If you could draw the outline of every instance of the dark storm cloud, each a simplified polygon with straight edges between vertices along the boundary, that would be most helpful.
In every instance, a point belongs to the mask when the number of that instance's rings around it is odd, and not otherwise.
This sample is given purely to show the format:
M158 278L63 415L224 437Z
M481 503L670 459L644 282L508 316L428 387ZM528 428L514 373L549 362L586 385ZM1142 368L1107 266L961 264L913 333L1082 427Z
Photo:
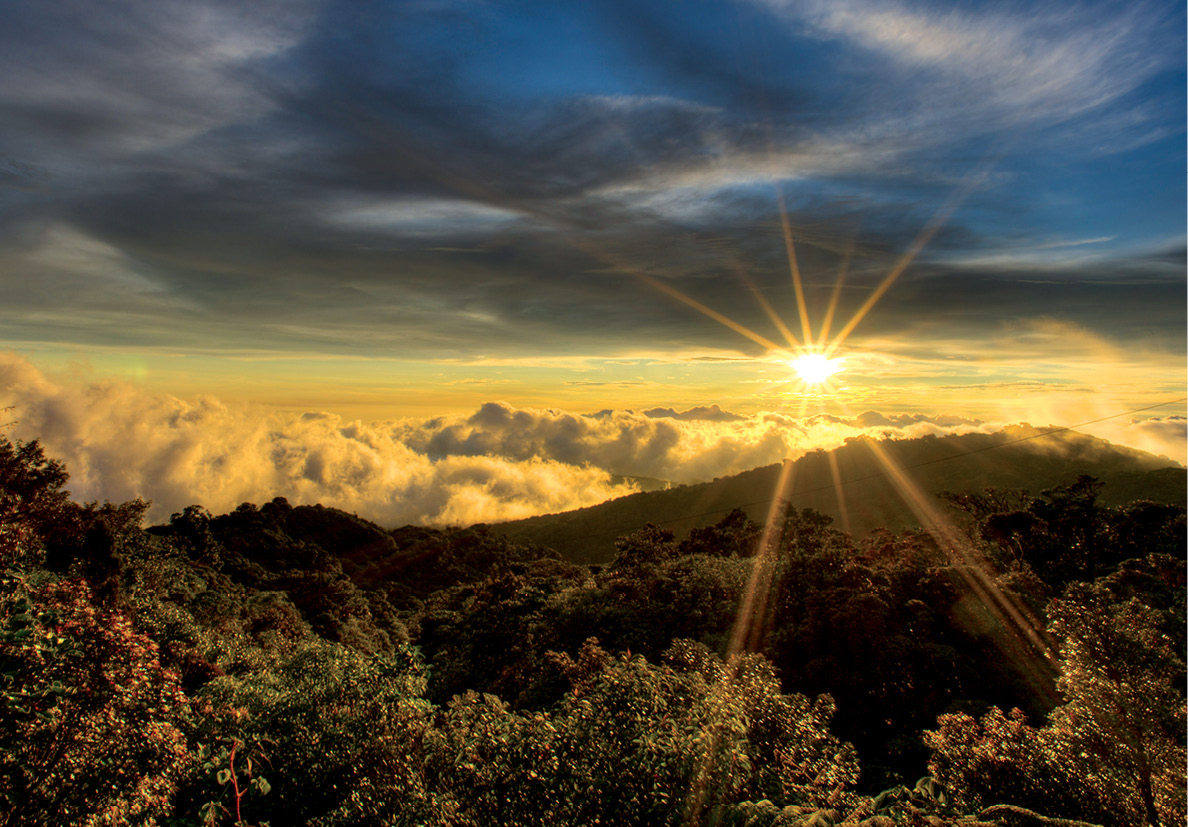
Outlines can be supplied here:
M811 303L823 309L845 251L857 243L840 312L852 312L980 156L982 123L1009 111L1017 130L1077 118L1163 72L1162 51L1125 61L1118 54L1168 14L1127 15L1134 31L1100 46L1101 14L1059 37L998 12L984 19L1002 25L1003 38L968 52L983 73L944 74L978 15L948 17L921 41L891 38L850 3L840 11L776 3L687 5L676 18L667 4L606 2L586 11L547 6L508 10L471 2L261 5L125 1L117 3L11 3L0 39L0 266L30 276L10 289L0 318L12 339L362 353L451 356L548 348L553 353L612 349L628 335L640 347L689 343L754 347L634 278L639 272L672 283L698 300L774 337L765 315L736 275L744 272L789 320L794 316L774 187L782 179ZM1089 269L1059 265L1041 271L1049 287L1011 261L918 270L902 280L863 329L890 330L926 317L989 326L1006 317L1053 314L1129 335L1142 326L1175 327L1175 258L1113 254ZM995 249L1012 209L1006 187L990 183L933 240L937 252ZM979 89L993 89L992 106L978 108ZM1026 71L1006 68L1019 55L1032 58ZM1120 127L1092 131L1097 145ZM1037 52L1045 44L1068 65Z
M1149 338L1174 348L1183 340L1183 308L1188 296L1183 278L1183 257L1178 270L1165 265L1176 258L1174 254L1130 257L1046 269L1005 267L998 271L988 268L922 268L922 272L900 281L862 328L868 332L891 333L895 326L914 323L935 328L979 328L1031 317L1058 318L1122 340Z

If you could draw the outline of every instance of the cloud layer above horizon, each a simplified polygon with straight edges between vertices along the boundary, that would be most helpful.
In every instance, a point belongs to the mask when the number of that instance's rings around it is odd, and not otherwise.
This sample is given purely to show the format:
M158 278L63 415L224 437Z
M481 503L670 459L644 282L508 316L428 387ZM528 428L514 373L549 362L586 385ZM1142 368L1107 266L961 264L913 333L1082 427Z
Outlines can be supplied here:
M818 415L801 419L774 413L742 416L714 407L688 410L605 411L584 415L555 410L521 409L493 401L467 416L365 423L318 412L289 416L206 397L191 401L147 393L127 381L63 382L51 378L19 356L0 357L0 407L9 407L11 438L40 441L49 455L66 462L74 499L122 501L139 497L153 500L149 520L162 521L190 504L201 504L216 513L283 495L295 504L320 503L350 511L386 526L494 522L583 507L637 491L636 476L682 483L699 482L837 446L856 436L911 438L925 435L998 430L999 425L953 416L861 414L851 418ZM1125 441L1184 460L1185 418L1166 417L1118 423L1116 433Z

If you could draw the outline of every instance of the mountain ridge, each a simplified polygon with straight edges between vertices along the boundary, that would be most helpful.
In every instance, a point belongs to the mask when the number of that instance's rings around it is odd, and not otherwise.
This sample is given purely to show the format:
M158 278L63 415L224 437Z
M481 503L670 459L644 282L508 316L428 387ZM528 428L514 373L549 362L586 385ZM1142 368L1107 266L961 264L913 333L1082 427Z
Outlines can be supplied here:
M811 508L832 517L836 526L860 538L878 527L898 531L920 527L905 495L895 483L895 475L903 473L935 504L940 491L979 491L988 487L1025 489L1033 496L1048 488L1073 483L1082 473L1103 480L1102 504L1117 505L1140 499L1182 504L1186 499L1187 471L1172 460L1071 430L1038 429L1023 423L996 432L881 440L855 436L834 451L815 450L792 461L791 482L785 498L796 508ZM576 563L607 562L615 553L614 539L652 522L678 534L712 523L737 506L755 521L763 521L776 488L781 464L773 464L703 483L635 493L586 508L495 524L492 528L512 538L554 548Z

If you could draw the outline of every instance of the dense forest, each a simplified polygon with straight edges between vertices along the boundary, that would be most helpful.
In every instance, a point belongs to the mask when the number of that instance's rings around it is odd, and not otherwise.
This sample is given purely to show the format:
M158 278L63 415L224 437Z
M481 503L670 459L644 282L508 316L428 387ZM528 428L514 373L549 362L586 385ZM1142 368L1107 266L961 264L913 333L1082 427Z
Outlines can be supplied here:
M69 499L67 469L35 443L0 440L0 825L806 825L1173 825L1185 822L1185 508L1145 501L1105 506L1099 479L1078 474L1037 494L1007 489L949 492L939 501L959 532L881 531L854 539L817 511L784 505L765 528L739 509L682 537L647 523L617 538L610 562L589 566L490 526L386 529L330 507L291 505L281 498L216 516L195 504L162 525L144 527L147 502L79 503Z

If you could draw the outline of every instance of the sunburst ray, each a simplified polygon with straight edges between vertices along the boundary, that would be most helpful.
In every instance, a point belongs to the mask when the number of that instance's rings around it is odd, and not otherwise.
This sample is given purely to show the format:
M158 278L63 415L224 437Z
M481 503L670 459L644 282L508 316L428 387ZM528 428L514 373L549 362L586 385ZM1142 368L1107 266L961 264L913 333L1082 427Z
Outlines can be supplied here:
M840 299L842 288L846 278L855 244L852 239L842 260L821 325L819 335L818 346L822 347L827 343L829 333Z
M1002 632L995 640L996 645L1028 683L1036 695L1052 706L1056 701L1054 680L1057 673L1053 648L1042 623L1028 608L1004 592L997 583L990 566L982 554L962 532L950 523L908 475L877 441L867 441L868 446L903 500L923 527L949 557L956 571L971 593L994 618Z
M812 331L807 304L790 224L787 213L785 200L782 188L777 183L776 190L782 231L786 254L791 274L804 342L808 343L813 340Z
M836 501L838 506L842 530L847 533L851 533L851 526L843 482L840 473L836 451L829 451L826 455L828 460L835 491Z
M890 271L827 347L825 351L828 356L836 351L919 254L933 237L948 221L961 204L983 178L988 168L988 162L984 162L968 174L963 184L950 195L921 230L908 248L900 257Z
M783 526L784 508L793 482L794 462L785 460L772 495L750 577L734 620L727 652L728 659L745 651L754 650L761 641L773 582L773 575L779 552L778 548Z

